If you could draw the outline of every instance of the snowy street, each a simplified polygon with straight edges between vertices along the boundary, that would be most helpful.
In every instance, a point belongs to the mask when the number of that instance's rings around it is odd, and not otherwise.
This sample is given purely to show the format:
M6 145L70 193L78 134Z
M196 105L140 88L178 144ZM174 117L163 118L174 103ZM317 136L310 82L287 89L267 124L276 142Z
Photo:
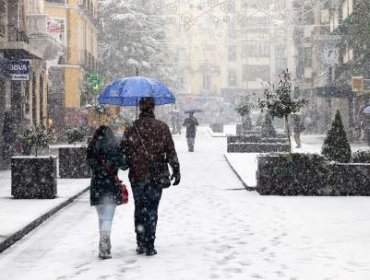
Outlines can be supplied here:
M174 136L181 166L182 182L164 191L160 206L156 245L159 254L153 257L137 255L133 222L133 200L131 192L129 204L117 208L112 231L112 260L98 260L98 222L95 209L89 206L88 193L68 206L0 255L0 279L54 280L85 279L141 279L182 280L203 279L285 279L289 280L308 279L357 279L370 279L370 205L368 197L283 197L261 196L254 192L246 191L240 181L231 169L224 156L226 152L226 137L212 137L207 128L201 126L197 136L194 153L188 153L184 134Z

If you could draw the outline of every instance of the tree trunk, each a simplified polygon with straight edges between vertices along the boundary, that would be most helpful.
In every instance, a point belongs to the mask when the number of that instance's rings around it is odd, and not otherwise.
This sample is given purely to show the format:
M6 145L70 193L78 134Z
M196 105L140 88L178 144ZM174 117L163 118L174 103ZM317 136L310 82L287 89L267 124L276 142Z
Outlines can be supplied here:
M286 132L288 139L290 147L291 145L290 130L289 125L288 118L287 114L285 117L284 115L285 122L285 126Z

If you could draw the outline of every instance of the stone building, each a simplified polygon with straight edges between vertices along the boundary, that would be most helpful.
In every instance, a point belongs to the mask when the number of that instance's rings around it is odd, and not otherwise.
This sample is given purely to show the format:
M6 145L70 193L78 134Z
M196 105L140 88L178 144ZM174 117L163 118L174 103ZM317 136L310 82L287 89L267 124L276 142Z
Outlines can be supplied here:
M83 124L82 119L81 97L84 91L84 80L85 74L96 70L97 62L97 36L98 32L97 28L98 20L97 10L98 0L45 0L45 12L50 18L49 28L54 37L63 45L63 51L58 58L49 64L50 86L49 110L48 112L51 125L61 134L64 128L69 127L75 127Z
M9 139L13 142L24 129L31 126L38 126L42 125L47 126L48 115L47 111L48 93L47 91L48 81L46 60L54 57L58 49L58 44L48 33L46 27L47 18L43 13L43 1L16 0L12 1L0 0L0 67L2 74L0 78L0 162L9 161L9 157L13 154L14 150L6 151L6 146L10 146ZM3 135L4 122L4 118L6 111L9 117L5 120L11 128L7 133L12 135Z

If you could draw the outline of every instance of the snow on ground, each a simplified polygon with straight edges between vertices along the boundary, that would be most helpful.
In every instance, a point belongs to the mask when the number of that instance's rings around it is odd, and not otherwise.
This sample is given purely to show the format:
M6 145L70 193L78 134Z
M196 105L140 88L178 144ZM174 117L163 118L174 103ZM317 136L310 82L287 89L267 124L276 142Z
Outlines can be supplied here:
M200 128L194 153L187 153L184 135L174 137L181 161L182 181L180 185L165 190L160 207L157 244L159 255L152 257L135 255L132 196L129 205L120 206L117 211L113 227L113 259L104 261L98 260L97 255L98 234L96 212L89 206L87 194L59 213L15 245L0 255L0 279L57 280L68 279L172 279L186 280L201 279L297 279L357 279L370 279L370 205L368 197L291 197L261 196L256 193L242 190L242 185L228 165L224 157L226 149L226 139L221 137L212 138L207 128Z
M2 241L10 235L13 234L47 212L89 186L89 179L80 179L74 180L58 179L57 184L57 197L54 199L13 199L11 195L11 178L10 171L0 171L0 241Z

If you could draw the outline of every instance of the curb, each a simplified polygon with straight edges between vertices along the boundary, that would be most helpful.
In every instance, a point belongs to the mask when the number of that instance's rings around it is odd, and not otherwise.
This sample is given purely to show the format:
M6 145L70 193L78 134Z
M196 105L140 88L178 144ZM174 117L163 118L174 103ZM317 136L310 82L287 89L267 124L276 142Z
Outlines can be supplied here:
M60 204L50 210L46 213L42 215L38 218L34 220L27 225L10 236L0 243L0 253L4 251L12 245L21 239L27 234L43 223L46 220L53 215L66 206L70 204L77 198L89 190L90 186L89 186Z
M222 137L224 138L228 136L224 133L219 133L218 135L213 132L211 128L207 127L209 128L207 129L211 136L212 137Z
M224 155L225 158L230 167L235 174L241 182L243 186L244 186L247 191L256 191L256 188L255 187L251 187L247 185L238 173L237 173L235 169L232 165L228 159L226 155Z

